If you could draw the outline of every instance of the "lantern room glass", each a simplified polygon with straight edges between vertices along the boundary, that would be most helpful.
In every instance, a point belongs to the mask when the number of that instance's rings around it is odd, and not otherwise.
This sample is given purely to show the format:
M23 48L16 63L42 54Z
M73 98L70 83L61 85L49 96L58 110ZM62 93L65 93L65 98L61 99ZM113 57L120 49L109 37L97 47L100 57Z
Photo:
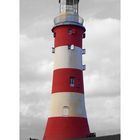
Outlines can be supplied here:
M59 0L60 6L60 13L64 13L73 14L78 14L78 6L79 0Z

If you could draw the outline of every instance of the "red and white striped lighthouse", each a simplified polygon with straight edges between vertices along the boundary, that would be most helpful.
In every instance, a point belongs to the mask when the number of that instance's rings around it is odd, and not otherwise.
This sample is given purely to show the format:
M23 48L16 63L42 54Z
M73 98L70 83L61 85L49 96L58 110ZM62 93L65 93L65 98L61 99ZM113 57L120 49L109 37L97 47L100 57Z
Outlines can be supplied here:
M82 39L85 38L85 29L83 25L83 19L79 16L78 12L78 8L79 0L59 0L60 8L60 12L58 16L54 20L55 25L52 30L54 34L55 42L54 48L51 49L54 54L54 67L53 76L52 93L50 113L47 124L43 140L68 140L74 138L80 138L88 136L90 133L86 114L84 98L83 70L85 70L85 65L82 64L82 55L85 54L85 49L82 48Z

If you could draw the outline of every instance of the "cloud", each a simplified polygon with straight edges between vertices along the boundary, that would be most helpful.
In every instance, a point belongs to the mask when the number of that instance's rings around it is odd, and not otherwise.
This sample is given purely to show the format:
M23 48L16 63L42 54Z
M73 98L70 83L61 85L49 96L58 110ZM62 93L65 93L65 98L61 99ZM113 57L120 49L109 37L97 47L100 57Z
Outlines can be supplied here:
M52 23L50 24L53 25L53 20L52 20L57 14L58 16L59 8L58 0L31 0L27 1L25 0L21 0L20 3L20 25L21 29L20 29L22 34L29 33L32 37L36 35L43 34L46 36L49 33L47 33L50 26L48 23ZM79 12L81 16L85 19L94 18L99 19L105 19L111 17L109 18L114 18L119 19L120 17L120 0L81 0L80 3L80 12ZM43 31L41 26L37 26L37 23L41 21L45 21L45 23L42 23L42 27L43 26L47 25ZM34 30L31 30L35 33L31 33L30 27L31 29L33 25L34 26L38 27Z
M32 39L28 37L25 35L21 35L21 39L20 44L21 42L20 57L20 71L21 77L20 75L21 82L27 82L32 81L30 82L37 81L50 81L51 79L50 73L51 73L53 65L51 53L51 41L40 37L41 38L36 38Z
M88 3L87 1L85 6L84 4L85 2L81 0L80 5L80 14L83 18L84 16L84 19L88 19L92 17L92 18L101 19L105 19L110 17L111 18L119 19L120 17L120 0L88 0ZM86 8L87 7L89 8Z
M27 117L28 119L28 117L32 118L36 118L40 120L44 120L48 117L49 109L48 111L49 106L49 102L50 103L48 99L49 99L51 98L46 98L46 96L41 95L34 93L33 93L29 95L26 95L26 99L28 97L29 99L28 98L26 102L24 99L23 100L23 102L22 100L20 106L21 110L20 108L21 113L20 113L22 118L21 121L22 124L24 122L24 118L23 120L24 116L25 118ZM22 96L23 99L24 97ZM30 99L30 101L28 100Z
M85 27L87 27L86 35L87 37L84 42L84 46L86 49L87 53L84 57L84 62L87 66L87 68L85 72L84 71L85 79L85 91L88 97L89 96L114 96L119 95L120 91L120 40L120 22L119 20L108 18L110 19L101 19L103 20L95 19L90 19L86 22Z
M86 33L86 38L84 41L84 46L86 49L87 54L84 56L84 62L87 66L87 69L84 73L85 92L87 113L90 126L91 132L96 131L98 135L114 133L119 131L120 111L119 107L120 82L120 41L120 21L112 18L100 19L91 18L85 21ZM36 32L36 35L32 35L36 27L42 26L42 30L45 29L44 20L33 24L37 26L30 27L28 33L27 29L25 32L28 34L21 34L20 65L20 78L21 82L20 86L21 94L20 104L21 118L21 140L27 139L32 136L41 139L43 134L49 110L49 104L51 93L51 87L53 67L53 61L52 56L51 49L53 42L53 38L44 38L45 34L40 32ZM105 127L108 126L108 129Z
M38 19L33 23L29 25L25 28L21 29L21 34L22 34L26 33L27 36L31 38L37 38L41 37L47 39L45 38L50 39L51 39L53 35L51 31L51 29L53 26L54 25L53 20L43 19L45 18L41 19L43 18L39 19L41 18Z
M41 140L43 138L44 132L46 126L45 125L46 121L45 121L41 119L36 118L32 118L29 116L30 117L25 116L27 117L22 117L22 122L24 119L24 122L20 124L20 140L26 140L30 138L30 137L32 138L36 138Z
M119 133L120 123L120 98L119 96L117 97L102 97L86 98L86 106L88 119L91 132L96 132L98 136L101 135L108 134Z

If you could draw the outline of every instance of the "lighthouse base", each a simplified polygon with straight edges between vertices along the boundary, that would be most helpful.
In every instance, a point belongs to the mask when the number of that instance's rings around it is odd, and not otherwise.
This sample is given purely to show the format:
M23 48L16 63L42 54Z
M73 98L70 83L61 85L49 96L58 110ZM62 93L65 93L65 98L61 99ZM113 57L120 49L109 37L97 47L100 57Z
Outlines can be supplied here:
M50 117L52 118L48 118L48 122L46 128L43 140L67 140L75 138L82 138L86 137L90 134L89 130L88 121L87 123L87 118L75 117Z

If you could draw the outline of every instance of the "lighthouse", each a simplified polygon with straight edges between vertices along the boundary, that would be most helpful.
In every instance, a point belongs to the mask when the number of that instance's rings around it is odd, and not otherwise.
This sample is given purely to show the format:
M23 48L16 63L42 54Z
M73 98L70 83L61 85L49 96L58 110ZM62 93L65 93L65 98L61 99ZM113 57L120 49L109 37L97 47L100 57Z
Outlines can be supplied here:
M88 123L85 106L84 91L83 72L86 68L82 61L82 57L85 53L85 50L82 45L82 41L85 37L85 28L83 25L84 20L79 16L78 10L79 0L59 0L59 12L58 16L54 20L54 26L52 30L54 37L54 47L52 47L52 52L54 56L54 68L53 73L52 90L50 110L50 113L48 118L43 140L69 140L75 138L81 138L89 136L90 133Z

